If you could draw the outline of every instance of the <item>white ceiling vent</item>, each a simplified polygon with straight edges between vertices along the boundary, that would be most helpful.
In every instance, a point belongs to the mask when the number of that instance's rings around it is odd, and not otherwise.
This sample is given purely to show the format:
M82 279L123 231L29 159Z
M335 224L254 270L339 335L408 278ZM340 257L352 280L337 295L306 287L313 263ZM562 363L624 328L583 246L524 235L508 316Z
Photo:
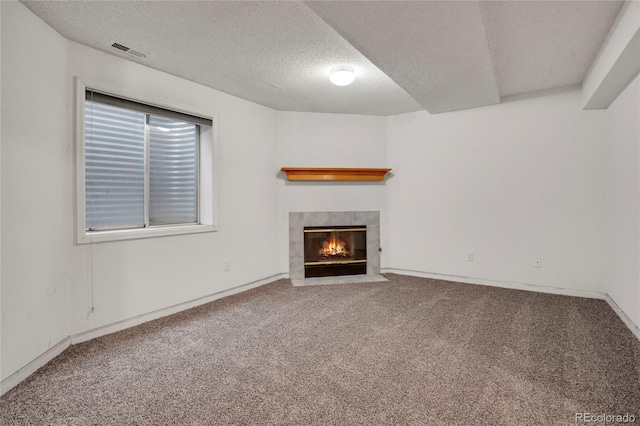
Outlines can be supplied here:
M130 55L140 58L145 58L148 54L143 52L139 50L128 46L122 43L116 41L112 41L111 43L110 41L110 46L115 49L119 50Z

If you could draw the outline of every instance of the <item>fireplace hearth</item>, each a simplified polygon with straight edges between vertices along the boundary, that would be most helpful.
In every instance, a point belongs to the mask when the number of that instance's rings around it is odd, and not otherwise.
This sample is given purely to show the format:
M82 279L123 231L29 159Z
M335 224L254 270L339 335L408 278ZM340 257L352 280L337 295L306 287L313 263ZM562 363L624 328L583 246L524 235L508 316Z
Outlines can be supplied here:
M305 278L344 275L367 274L367 253L366 226L336 226L332 227L304 227L304 256Z

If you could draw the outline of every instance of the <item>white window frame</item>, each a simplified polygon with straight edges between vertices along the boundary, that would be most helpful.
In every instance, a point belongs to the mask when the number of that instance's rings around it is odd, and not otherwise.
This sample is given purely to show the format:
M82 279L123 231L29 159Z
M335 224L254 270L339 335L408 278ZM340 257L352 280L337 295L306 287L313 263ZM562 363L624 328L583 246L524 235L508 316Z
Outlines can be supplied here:
M113 86L87 81L76 76L75 97L76 122L75 127L76 173L76 243L81 244L145 238L211 232L219 230L216 222L218 215L217 191L218 174L219 168L217 163L218 139L218 128L217 117L209 112L183 106L163 100L154 99L147 96L132 93ZM166 225L141 228L90 231L86 229L85 168L85 135L84 131L85 103L85 93L87 89L94 90L120 98L129 100L212 120L212 128L202 126L199 139L199 189L198 194L199 224L186 224Z

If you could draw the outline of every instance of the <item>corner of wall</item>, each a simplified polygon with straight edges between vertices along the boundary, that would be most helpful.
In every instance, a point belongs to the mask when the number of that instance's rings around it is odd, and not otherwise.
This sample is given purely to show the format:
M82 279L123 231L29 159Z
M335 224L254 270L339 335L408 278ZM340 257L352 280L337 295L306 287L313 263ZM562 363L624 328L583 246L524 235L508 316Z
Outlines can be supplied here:
M606 109L628 85L640 71L640 1L627 1L623 6L597 56L583 81L582 90L582 103L585 109Z
M1 191L2 217L2 283L2 364L1 379L5 379L20 371L34 359L40 357L69 335L69 253L71 242L71 207L72 203L70 137L68 130L67 106L70 98L67 74L67 41L18 1L0 1L2 70L2 152L1 165L3 178ZM20 44L13 43L12 40L22 40Z

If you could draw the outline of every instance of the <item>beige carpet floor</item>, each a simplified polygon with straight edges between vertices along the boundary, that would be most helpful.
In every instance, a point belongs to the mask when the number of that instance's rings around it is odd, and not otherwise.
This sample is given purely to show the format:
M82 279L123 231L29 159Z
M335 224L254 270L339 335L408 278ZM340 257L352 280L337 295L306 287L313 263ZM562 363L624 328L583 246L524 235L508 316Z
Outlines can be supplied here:
M575 424L575 413L633 414L640 423L640 343L604 301L527 292L387 274L388 282L294 288L284 280L72 347L0 399L0 425L211 425L224 424L351 425L510 425Z

